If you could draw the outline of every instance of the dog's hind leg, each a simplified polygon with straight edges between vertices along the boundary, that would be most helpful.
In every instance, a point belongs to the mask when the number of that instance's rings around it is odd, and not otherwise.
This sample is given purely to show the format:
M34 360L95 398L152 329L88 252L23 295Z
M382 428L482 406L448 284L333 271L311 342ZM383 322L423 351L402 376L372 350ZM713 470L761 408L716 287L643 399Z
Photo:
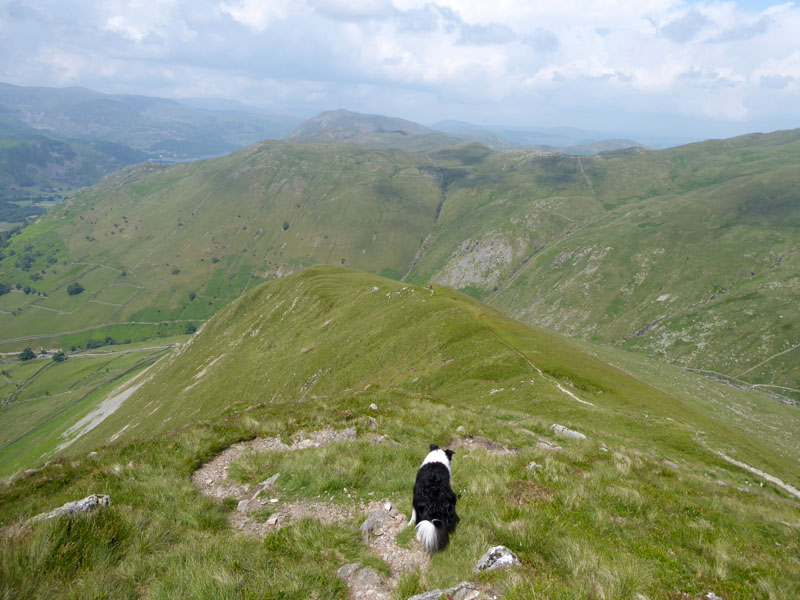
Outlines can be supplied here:
M416 522L417 517L416 512L416 511L413 507L411 517L409 523L409 525L414 525Z

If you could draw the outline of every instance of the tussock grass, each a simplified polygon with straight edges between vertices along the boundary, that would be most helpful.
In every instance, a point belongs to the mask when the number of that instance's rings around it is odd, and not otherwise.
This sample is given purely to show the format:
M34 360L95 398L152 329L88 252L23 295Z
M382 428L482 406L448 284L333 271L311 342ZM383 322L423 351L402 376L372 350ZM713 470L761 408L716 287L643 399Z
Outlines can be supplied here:
M245 452L229 467L232 479L254 484L280 471L273 493L283 502L320 498L353 509L369 499L389 499L408 515L415 473L431 442L447 447L457 436L483 437L516 450L503 456L480 446L459 446L453 461L452 485L458 496L459 523L447 549L433 556L428 570L403 576L396 597L477 578L511 598L664 598L712 591L727 600L757 597L794 598L800 593L800 506L795 498L716 457L694 437L701 427L708 443L735 447L742 458L785 476L784 459L757 440L719 423L677 394L658 390L554 338L522 327L457 294L413 295L400 284L342 270L317 269L258 289L211 321L185 348L158 366L151 381L69 456L3 483L0 489L0 597L119 597L342 598L348 591L334 574L341 565L358 561L386 572L386 567L362 545L359 526L366 514L335 526L304 519L255 541L232 531L227 519L236 502L205 499L190 483L191 472L230 444L260 436L280 436L286 442L303 430L357 428L358 440L298 451ZM23 524L28 517L92 493L108 493L113 504L103 512L66 521ZM583 373L588 408L559 391L553 376L540 376L519 354L535 363ZM508 545L523 561L517 569L475 576L472 566L490 545ZM552 439L551 423L565 424L589 435L589 440L557 439L562 451L537 447L540 436ZM132 425L114 444L101 445L124 423ZM401 544L414 544L412 527L402 533ZM387 436L381 444L370 439L373 434ZM92 443L99 455L85 455ZM378 285L382 295L365 293Z

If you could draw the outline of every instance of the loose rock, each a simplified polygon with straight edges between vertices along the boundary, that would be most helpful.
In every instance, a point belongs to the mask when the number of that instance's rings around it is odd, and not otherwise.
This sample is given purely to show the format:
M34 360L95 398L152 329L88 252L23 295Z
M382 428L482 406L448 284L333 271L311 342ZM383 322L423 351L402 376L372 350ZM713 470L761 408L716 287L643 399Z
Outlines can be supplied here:
M370 533L374 533L376 530L380 530L386 519L386 515L381 511L371 511L366 519L360 528L365 545L368 542Z
M513 566L521 564L519 560L509 549L504 546L494 546L489 549L478 562L474 569L475 572L484 571L492 571L501 568Z
M390 595L379 573L370 567L364 567L359 563L351 563L340 568L337 572L337 576L344 580L347 584L350 590L350 597L356 600L366 599L375 600L388 600Z
M587 439L586 435L576 431L567 428L561 425L553 424L550 428L555 434L564 437L575 439L583 440Z
M535 461L531 461L526 467L526 471L527 469L529 471L543 468L543 466Z
M474 600L481 597L480 591L471 582L462 582L455 587L444 589L436 589L416 595L407 600L438 600L443 596L446 598L454 600Z
M110 495L103 495L93 494L83 499L66 503L60 507L46 513L42 513L31 518L30 521L36 521L45 520L82 513L88 513L97 509L109 506L111 501Z

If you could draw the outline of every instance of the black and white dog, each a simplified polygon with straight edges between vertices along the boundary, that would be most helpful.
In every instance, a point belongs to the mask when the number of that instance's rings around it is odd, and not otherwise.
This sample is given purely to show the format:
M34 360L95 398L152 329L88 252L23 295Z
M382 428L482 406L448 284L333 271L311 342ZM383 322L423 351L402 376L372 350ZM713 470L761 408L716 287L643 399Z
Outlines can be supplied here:
M444 548L447 544L450 534L454 529L458 520L455 509L457 498L450 486L451 460L454 453L452 450L442 450L437 446L431 443L430 450L417 473L413 494L411 524L416 524L416 536L428 553Z

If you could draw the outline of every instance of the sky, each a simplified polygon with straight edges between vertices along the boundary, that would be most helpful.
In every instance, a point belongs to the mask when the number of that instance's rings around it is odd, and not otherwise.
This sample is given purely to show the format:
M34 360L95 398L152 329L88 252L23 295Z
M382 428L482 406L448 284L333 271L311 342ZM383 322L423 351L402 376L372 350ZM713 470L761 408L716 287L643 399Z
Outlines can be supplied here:
M643 139L652 136L701 139L800 127L800 6L794 2L649 0L0 0L0 82L55 87L80 86L108 93L131 93L172 98L228 98L275 113L287 113L302 117L337 108L402 117L429 125L444 118L511 127L575 127Z

